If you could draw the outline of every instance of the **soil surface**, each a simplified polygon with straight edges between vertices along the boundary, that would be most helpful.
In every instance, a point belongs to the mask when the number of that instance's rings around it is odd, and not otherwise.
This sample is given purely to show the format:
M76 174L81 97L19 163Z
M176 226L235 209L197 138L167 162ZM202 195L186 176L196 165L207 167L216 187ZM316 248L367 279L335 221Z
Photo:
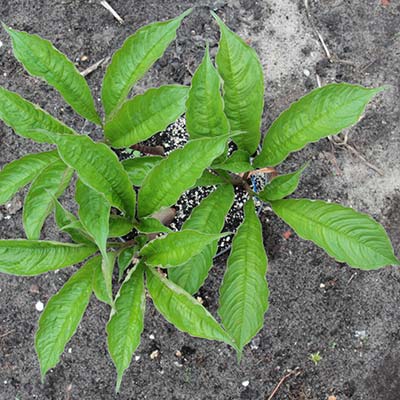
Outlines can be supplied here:
M287 378L274 395L273 400L324 400L328 399L347 400L398 400L400 396L400 274L398 267L372 272L362 272L337 263L314 245L291 235L283 235L289 229L266 208L261 215L269 264L270 306L263 329L246 349L241 364L237 364L235 354L225 345L192 338L178 331L163 319L148 301L145 330L140 348L124 378L120 395L114 395L115 372L106 348L105 325L109 315L107 307L93 298L80 327L67 347L60 364L49 373L44 384L40 382L39 368L33 346L39 312L35 307L38 301L46 303L72 273L74 268L30 278L0 276L0 400L26 399L61 400L82 399L259 400L268 398L289 369L297 371ZM265 128L293 101L321 83L344 81L371 86L392 85L372 102L360 123L349 131L348 144L384 174L378 174L348 148L333 145L325 140L289 157L279 172L292 171L310 159L310 165L295 196L337 201L369 213L385 226L392 240L396 253L400 255L400 106L399 97L400 55L400 5L398 0L308 0L308 11L303 0L252 0L208 1L200 2L214 9L230 26L255 47L263 63L266 78L265 109L263 124ZM96 0L0 0L0 19L16 28L39 34L51 40L83 69L114 52L128 35L145 23L172 17L198 2L193 1L133 0L111 0L111 4L125 20L122 26ZM219 33L206 7L198 7L180 29L177 40L138 85L135 92L168 83L188 83L203 54L205 42L209 41L214 56ZM11 55L9 41L3 31L0 35L0 84L37 103L78 130L91 131L93 127L82 122L45 83L29 76ZM0 122L0 167L21 156L45 148L17 136ZM22 192L8 207L0 208L0 238L23 237L21 218ZM218 259L200 295L211 312L215 313L225 259ZM87 77L97 99L104 70L104 66ZM55 229L53 221L49 220L43 232L44 239L66 240ZM319 32L330 52L331 63L314 30ZM322 358L316 366L310 359L310 355L318 351ZM72 195L67 192L62 201L70 207ZM158 357L149 357L157 349Z

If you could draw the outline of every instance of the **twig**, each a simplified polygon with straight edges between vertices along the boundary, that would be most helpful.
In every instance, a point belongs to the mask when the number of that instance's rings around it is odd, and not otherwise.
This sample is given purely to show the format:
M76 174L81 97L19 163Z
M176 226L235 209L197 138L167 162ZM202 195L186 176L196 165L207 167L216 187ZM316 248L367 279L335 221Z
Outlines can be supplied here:
M142 153L153 155L165 156L164 149L162 146L149 146L141 144L136 144L131 146L131 149L138 151Z
M100 3L105 9L109 11L120 24L124 24L124 21L119 15L111 6L106 0L102 0Z
M290 371L284 376L282 378L276 386L275 388L267 400L272 400L272 399L278 391L279 389L287 379L294 375L294 376L298 376L300 373L298 367L293 370Z
M5 333L0 335L0 339L5 337L14 332L16 330L10 330L6 332Z
M110 59L110 57L106 57L101 59L81 72L79 73L84 77L90 74L100 67L102 64L107 63Z
M354 272L348 281L347 284L348 286L357 274L357 272L356 272L355 273Z

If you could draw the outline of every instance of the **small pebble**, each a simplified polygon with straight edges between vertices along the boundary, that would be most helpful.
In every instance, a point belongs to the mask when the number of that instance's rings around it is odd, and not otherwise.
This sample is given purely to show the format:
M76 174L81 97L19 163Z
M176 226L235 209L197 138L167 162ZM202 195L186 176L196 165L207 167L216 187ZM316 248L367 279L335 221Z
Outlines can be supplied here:
M150 355L150 357L152 360L156 359L159 355L159 350L157 350L153 351Z
M80 61L84 62L88 60L88 56L84 55L80 57Z
M175 353L175 356L178 357L182 357L182 355L181 351L177 350Z
M71 354L72 352L72 348L68 348L68 353Z
M249 384L249 380L246 380L242 382L242 386L247 387Z
M325 288L325 284L323 283L321 283L320 286L320 288Z
M183 364L180 363L176 361L175 360L174 364L176 367L181 368L183 367Z
M204 300L199 296L198 295L197 300L200 304L203 304L204 302Z
M0 39L0 47L4 46L3 45L3 43Z
M135 355L135 361L139 361L141 357L142 356L137 355L136 357Z
M150 334L149 337L150 340L154 340L155 338L154 334Z
M44 307L44 304L39 300L36 304L35 306L36 310L40 312L43 311Z
M308 69L304 69L303 72L303 74L307 77L309 77L311 73L310 72Z

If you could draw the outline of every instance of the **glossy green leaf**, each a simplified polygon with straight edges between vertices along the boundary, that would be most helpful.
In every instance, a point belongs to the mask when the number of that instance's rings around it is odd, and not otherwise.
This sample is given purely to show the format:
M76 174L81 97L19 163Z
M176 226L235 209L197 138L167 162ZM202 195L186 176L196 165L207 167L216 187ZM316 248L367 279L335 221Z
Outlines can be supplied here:
M289 174L278 176L272 179L270 183L267 184L261 192L257 194L257 197L266 202L270 201L279 200L290 195L297 189L302 173L307 166L306 164L295 172Z
M49 300L39 320L39 325L35 338L35 347L39 358L42 381L48 370L56 366L60 359L66 345L76 331L85 311L90 299L92 288L93 270L91 266L87 264L72 276L56 295Z
M103 275L105 289L109 299L109 304L113 304L112 282L113 274L116 258L116 253L112 252L109 252L102 256L102 260L101 267Z
M89 260L87 264L91 265L93 269L93 291L95 295L98 300L112 306L112 299L110 297L103 273L102 266L102 256L97 256Z
M111 238L116 237L121 237L126 235L132 231L133 227L133 223L129 220L128 219L118 215L114 215L112 214L110 215L109 224L109 232L108 236Z
M132 263L133 256L137 253L139 249L138 246L133 246L122 250L118 257L119 281L120 280L121 280L124 274L127 269Z
M147 287L154 304L158 311L171 323L180 330L188 333L192 336L213 340L225 342L233 346L232 340L208 311L196 300L188 293L171 281L168 280L155 270L151 268L146 268Z
M39 239L41 230L46 219L52 211L54 207L54 198L58 198L65 190L69 184L73 174L73 170L68 167L60 160L51 164L40 173L33 182L25 199L23 211L23 225L28 239Z
M262 67L255 51L249 46L237 35L228 28L217 15L213 13L214 17L217 21L220 28L221 36L216 61L218 71L224 82L223 87L225 106L225 113L229 120L230 126L232 131L241 131L245 133L233 138L239 149L244 150L251 154L255 152L260 140L260 136L261 118L263 110L264 80Z
M80 262L97 251L96 246L70 244L48 241L37 241L17 239L18 240L0 240L0 272L16 275L27 276L36 275L69 266Z
M60 230L67 233L75 242L80 243L93 244L94 242L90 236L85 230L83 226L76 216L64 208L60 202L55 198L53 198L54 203L55 207L55 213L54 211L55 219L56 223Z
M244 221L240 226L233 240L232 247L227 263L227 267L220 290L220 306L218 312L221 318L223 325L229 334L233 337L238 348L238 355L239 359L244 346L250 341L263 326L265 313L268 308L268 287L266 279L267 259L263 243L262 232L262 227L256 213L253 200L249 200L245 205L245 212Z
M184 148L171 152L169 156L154 167L146 177L139 192L138 199L138 209L139 217L149 216L164 207L168 207L174 204L183 192L193 186L203 172L212 162L217 157L224 151L227 137L218 137L216 138L203 138L189 141Z
M274 212L296 231L299 236L313 242L324 249L328 254L340 262L344 262L351 266L366 270L376 269L388 265L399 265L400 261L395 256L389 239L383 227L370 217L363 214L337 204L327 203L323 201L316 201L305 199L288 199L271 202Z
M144 271L143 264L139 263L137 267L129 273L121 287L115 301L115 311L112 312L110 320L107 325L108 345L109 352L116 367L118 376L117 379L116 390L118 393L124 371L128 368L134 352L140 344L140 340L144 325L145 304Z
M51 164L59 160L58 154L55 150L54 151L46 152L27 155L4 166L0 173L0 204L3 204L9 201L19 190L30 182L35 178L46 168Z
M237 150L228 158L224 162L220 164L213 164L213 168L218 169L226 170L235 173L241 173L253 170L254 169L251 164L249 160L249 154L245 151L241 150Z
M203 137L226 135L229 131L229 123L224 111L224 104L221 93L221 79L218 74L210 59L208 47L207 48L203 60L193 76L188 100L186 105L187 109L186 114L186 128L192 139Z
M135 227L139 232L148 234L155 233L167 233L171 232L171 229L161 223L158 219L154 218L142 218L136 225L135 223Z
M182 230L190 229L209 234L218 234L223 228L226 216L233 203L234 197L234 191L232 185L221 185L198 205L192 212L190 216L183 224ZM212 243L208 245L197 255L193 257L186 263L178 267L169 269L168 272L168 278L191 294L195 294L203 284L213 263L213 257L215 256L218 246L218 239Z
M144 257L147 265L154 266L161 266L165 268L179 266L185 263L190 259L198 254L207 246L222 237L224 235L218 234L206 234L192 230L184 230L186 231L172 232L165 236L152 240L141 249L140 255Z
M73 130L68 127L37 106L24 99L17 94L0 87L0 118L19 135L41 143L45 143L49 142L49 135L67 134L73 134ZM42 133L42 129L48 131L47 134Z
M132 185L137 186L141 186L146 175L150 172L152 168L156 165L162 160L162 156L145 156L141 157L138 157L122 161L122 165L127 172Z
M67 233L75 242L80 243L92 244L93 242L85 231L82 225L74 215L63 207L57 199L53 199L55 207L55 219L56 223L60 230Z
M130 146L146 140L155 134L164 130L180 116L185 112L185 104L189 90L187 86L173 85L161 86L163 87L149 89L144 94L135 96L130 100L126 101L105 126L105 134L112 147L121 148Z
M337 134L345 128L355 124L360 118L367 104L375 94L383 90L383 88L369 89L360 86L342 83L338 84L331 84L314 90L294 103L275 120L266 134L261 153L254 159L254 165L258 167L275 166L284 160L290 153L301 149L307 144L328 136Z
M81 180L77 180L76 186L75 199L79 207L78 213L80 221L85 229L91 236L94 240L103 256L106 254L107 249L107 245L106 245L109 232L109 226L110 204L102 194L83 184Z
M85 78L81 75L72 62L62 53L55 48L50 42L35 35L9 28L3 25L10 36L13 44L14 55L31 75L42 78L50 85L57 89L67 103L79 114L100 126L101 121L96 111L93 98Z
M182 21L191 11L189 10L174 19L150 24L141 28L126 40L120 49L116 51L109 66L108 67L104 78L101 95L103 104L107 117L119 108L125 100L134 84L143 76L156 60L160 58L168 46L176 36L176 32Z
M117 156L109 147L102 143L96 143L86 136L75 136L61 135L55 141L58 147L59 154L65 163L75 170L84 184L103 194L110 204L125 212L128 217L133 218L135 209L135 193L132 187L127 174L120 163Z
M224 178L211 172L207 170L204 170L202 175L196 182L193 186L193 187L206 186L211 186L223 184L226 184L227 182Z

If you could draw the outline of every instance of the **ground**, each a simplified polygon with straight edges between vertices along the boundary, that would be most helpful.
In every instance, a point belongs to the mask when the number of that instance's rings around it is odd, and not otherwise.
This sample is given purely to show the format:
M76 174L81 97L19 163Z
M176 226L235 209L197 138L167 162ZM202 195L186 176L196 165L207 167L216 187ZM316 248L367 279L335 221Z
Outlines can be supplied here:
M337 400L398 400L400 396L400 271L393 267L374 272L362 272L337 263L313 245L293 235L285 239L286 226L266 208L261 215L269 264L270 306L263 329L246 349L241 364L237 364L235 354L224 345L195 339L175 330L148 304L145 331L137 356L124 378L120 395L114 395L115 371L106 349L104 326L108 318L108 308L93 298L78 332L69 344L60 364L48 374L45 383L41 383L33 342L39 313L34 307L38 301L45 303L61 286L72 272L72 268L32 278L0 276L0 400L51 399L186 399L196 400L211 399L267 399L288 369L298 368L275 393L274 400L325 400L334 395ZM212 8L236 31L256 49L263 63L266 83L264 129L293 101L321 83L344 81L371 86L390 85L385 92L377 96L358 125L348 131L349 143L359 154L325 140L289 157L280 171L291 171L307 160L311 161L296 197L304 196L342 202L370 214L387 228L396 252L400 255L400 124L399 80L400 72L400 6L398 0L319 0L207 1L201 3ZM0 0L0 19L16 28L39 34L51 40L83 69L116 50L127 36L143 24L172 17L198 2L192 1L137 0L133 1L111 0L111 4L125 20L122 26L95 0L14 1ZM176 42L138 85L137 90L172 82L187 83L202 56L205 42L209 41L213 55L219 33L205 6L198 6L182 26ZM3 31L0 35L0 84L36 102L80 131L84 124L54 91L38 80L27 75L11 55L9 41ZM24 154L43 148L15 135L4 124L0 124L0 167ZM0 210L0 238L23 237L20 205L23 193L11 206ZM211 312L215 312L224 259L219 259L201 294ZM104 66L89 76L89 83L98 98ZM42 236L47 239L61 239L49 220ZM318 351L322 358L316 366L310 359L310 355ZM330 63L316 32L321 35L331 57ZM382 175L371 169L359 155L379 169ZM149 356L156 348L160 353L154 360ZM63 202L68 205L72 199L69 192Z

